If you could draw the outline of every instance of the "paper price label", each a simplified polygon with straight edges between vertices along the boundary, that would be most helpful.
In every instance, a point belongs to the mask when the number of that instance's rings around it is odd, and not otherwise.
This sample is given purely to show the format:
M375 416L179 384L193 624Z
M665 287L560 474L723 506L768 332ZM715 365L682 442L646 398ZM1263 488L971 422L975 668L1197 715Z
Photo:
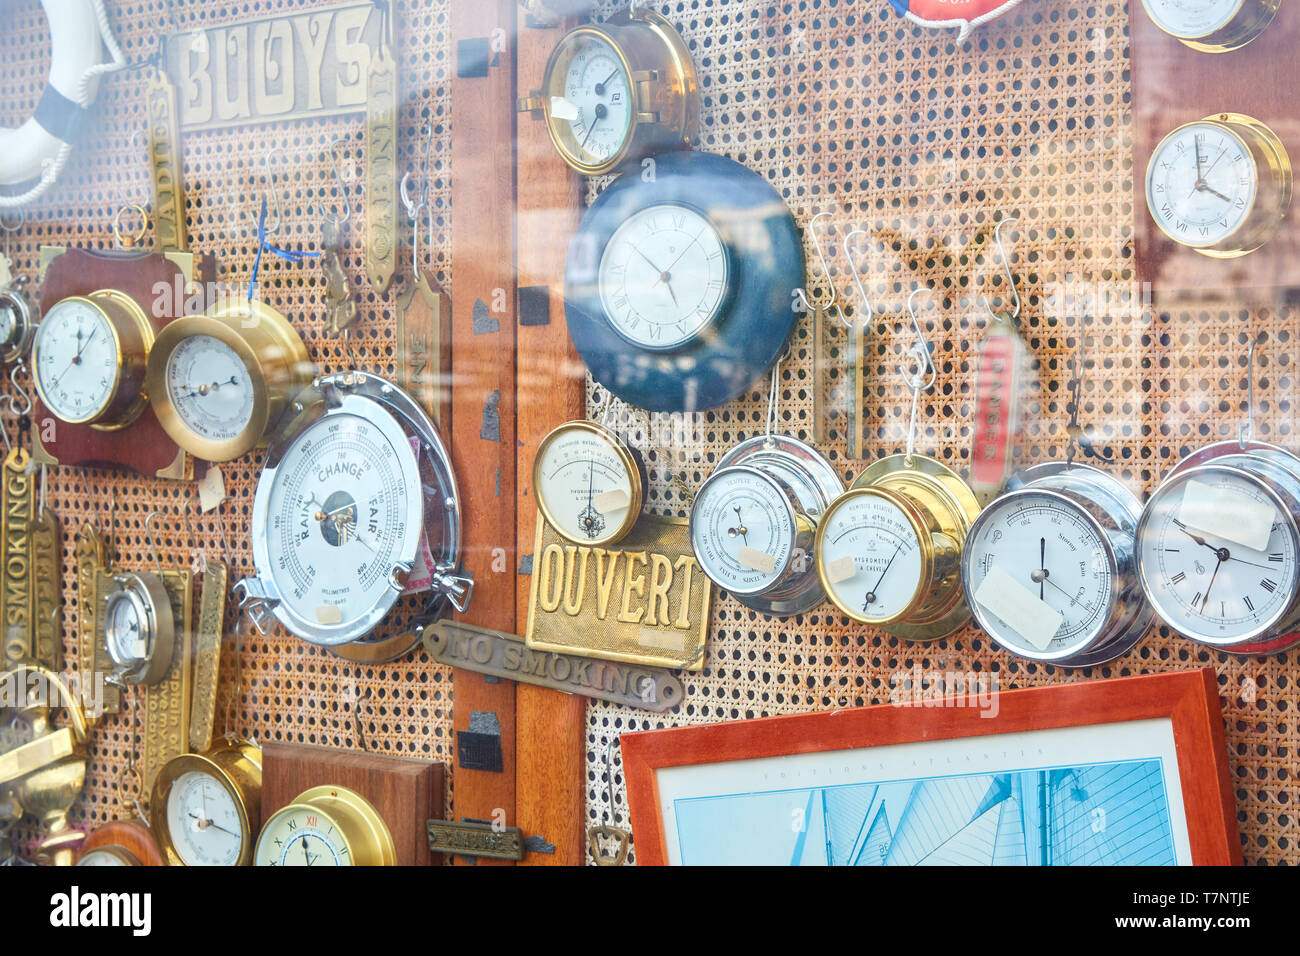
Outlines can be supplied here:
M594 508L603 513L624 509L630 504L630 499L625 489L614 489L595 496L592 501Z
M564 97L558 96L551 96L551 116L556 119L570 121L578 119L580 114L578 106L573 102Z
M853 578L857 572L856 564L851 557L846 555L834 560L827 565L826 570L827 576L831 583L838 583Z
M973 597L978 604L997 617L1038 650L1047 650L1063 619L1062 614L1040 599L1027 587L999 567L993 566Z
M1179 511L1179 518L1184 524L1197 531L1216 536L1256 551L1264 551L1271 534L1275 511L1271 504L1194 480L1187 481Z
M775 569L775 559L773 555L746 546L741 544L737 554L737 560L742 566L752 570L767 574L773 573Z

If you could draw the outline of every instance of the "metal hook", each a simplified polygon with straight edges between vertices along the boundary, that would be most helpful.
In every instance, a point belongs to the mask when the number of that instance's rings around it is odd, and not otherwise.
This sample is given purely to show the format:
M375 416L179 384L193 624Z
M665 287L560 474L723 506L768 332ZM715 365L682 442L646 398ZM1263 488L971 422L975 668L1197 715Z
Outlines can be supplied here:
M19 417L27 415L33 407L30 394L18 381L16 377L20 370L25 370L25 364L21 361L14 364L9 374L9 378L13 386L13 390L8 397L8 404L11 413ZM19 408L16 399L19 395L23 398L23 406Z
M270 192L271 204L275 213L274 225L264 223L264 231L267 236L279 234L283 221L282 208L278 189L276 187L275 174L271 164L271 156L278 152L284 153L283 148L278 146L272 148L263 155L263 164L266 171L267 188L263 190L263 198Z
M360 370L361 367L357 360L353 347L349 328L344 328L341 333L342 340L350 363L350 369L354 371Z
M1254 365L1256 346L1263 340L1264 336L1261 332L1250 344L1248 352L1247 365L1248 400L1247 417L1245 422L1239 424L1238 439L1240 447L1245 450L1254 439L1255 427L1255 412Z
M4 220L4 210L0 208L0 228L4 233L4 255L7 260L9 258L11 249L10 242L10 236L18 232L25 226L26 220L26 210L20 207L17 211L18 214L17 223L12 226Z
M360 706L362 699L358 693L355 683L349 688L349 692L354 731L363 752L369 752L365 731L360 718ZM367 690L366 699L370 696L369 687Z
M909 375L905 369L900 368L900 373L913 391L925 391L934 385L937 374L924 333L914 311L913 302L916 296L922 292L930 293L930 288L923 286L917 286L908 297L907 306L916 340L907 352L917 363L918 371L915 376Z
M836 290L830 274L830 269L816 230L816 223L824 217L829 218L831 214L823 212L813 216L809 224L808 231L821 268L821 276L825 281L830 291L830 299L823 307L828 315L833 308L838 316L839 321L844 324L843 314L838 305ZM795 293L805 311L811 312L815 310L809 299L805 288L797 288Z
M607 777L607 810L603 817L612 821L614 815L615 797L614 776L613 749L619 739L615 736L611 736L607 744L605 757Z
M770 385L767 415L767 429L766 436L770 445L774 434L776 418L778 382L781 364L788 353L788 349L782 353L773 364L770 379Z
M995 226L995 242L1000 256L1015 305L1011 318L1014 322L1018 318L1021 310L1021 303L1014 276L1011 269L1009 260L1002 242L1001 229L1006 223L1019 221L1017 216L1004 217ZM983 300L986 309L990 314L994 313L987 295L983 295Z
M195 556L199 573L206 573L207 569L207 556L205 551L197 546L199 545L198 537L193 526L188 510L183 510L182 515L189 537L189 543L191 548L195 551Z
M860 276L850 250L850 242L856 235L867 235L866 231L861 229L855 229L848 234L843 241L842 246L852 277L863 306L866 312L865 320L874 320L875 314L870 302L864 290Z
M328 149L331 166L338 190L343 199L344 213L342 217L337 219L337 224L340 228L349 221L351 216L351 207L346 185L340 170L336 151L336 147L348 141L341 137L331 142ZM318 206L313 203L312 210L314 216L321 216Z
M152 522L158 516L159 512L155 509L146 517L144 525L149 542L152 555L154 560L156 572L161 579L162 576L162 568L152 530Z
M403 176L399 185L399 192L402 203L412 227L412 270L417 270L420 259L419 250L419 222L421 209L426 208L427 181L422 185L419 199L413 198L408 191L408 184L411 174L408 170Z

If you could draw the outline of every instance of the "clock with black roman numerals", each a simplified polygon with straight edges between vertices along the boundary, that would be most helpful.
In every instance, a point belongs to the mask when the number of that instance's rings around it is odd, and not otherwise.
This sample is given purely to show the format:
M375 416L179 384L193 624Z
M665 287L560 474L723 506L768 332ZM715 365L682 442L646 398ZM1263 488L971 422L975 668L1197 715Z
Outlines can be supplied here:
M1151 495L1137 528L1137 558L1142 587L1156 613L1174 630L1196 641L1241 653L1258 653L1293 644L1300 611L1300 460L1281 448L1257 443L1243 446L1234 441L1213 445L1181 463Z
M1259 121L1241 114L1223 113L1177 127L1157 145L1147 166L1146 197L1150 214L1161 231L1172 240L1212 258L1233 258L1258 249L1272 237L1289 211L1293 185L1292 170L1285 147L1276 133Z
M394 843L389 828L372 804L359 794L344 787L326 785L312 788L299 795L292 803L273 814L266 822L258 839L254 859L255 866L298 866L317 867L394 865L396 857Z
M729 159L706 153L678 153L659 157L621 176L606 189L588 211L570 245L566 270L566 313L570 335L596 380L631 405L655 411L690 411L711 407L737 396L763 374L784 349L796 316L792 294L804 281L802 251L794 221L780 196L764 178Z

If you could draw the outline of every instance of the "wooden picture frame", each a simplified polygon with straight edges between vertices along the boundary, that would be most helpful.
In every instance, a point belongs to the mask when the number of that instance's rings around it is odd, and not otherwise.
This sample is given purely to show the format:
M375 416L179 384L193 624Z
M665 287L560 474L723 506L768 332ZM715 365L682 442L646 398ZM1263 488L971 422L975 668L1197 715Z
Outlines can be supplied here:
M990 693L987 707L973 706L968 700L914 698L905 706L889 703L870 707L633 733L622 736L624 772L638 864L665 865L684 850L679 840L669 852L660 782L670 786L663 773L710 766L722 773L777 774L785 785L771 788L781 795L822 792L821 812L826 813L825 794L840 788L835 775L851 761L838 759L820 771L799 755L868 750L893 756L904 752L890 745L948 745L950 765L954 750L979 759L974 747L960 747L962 742L1045 731L1078 734L1108 725L1170 730L1186 835L1179 861L1200 865L1240 865L1242 858L1216 680L1213 670L1204 669ZM946 770L937 774L913 773L853 786L911 786L975 775ZM1178 830L1178 794L1171 785L1164 796L1170 811L1170 832ZM1069 765L1042 767L1027 763L1014 774L1070 773ZM742 788L725 794L725 801L766 796L766 791ZM1100 768L1154 762L1154 758L1094 765ZM1122 739L1117 730L1091 736L1099 742ZM823 817L829 859L832 817ZM763 834L750 831L746 837L761 841ZM909 766L916 766L915 753L908 751ZM766 762L775 757L789 763Z

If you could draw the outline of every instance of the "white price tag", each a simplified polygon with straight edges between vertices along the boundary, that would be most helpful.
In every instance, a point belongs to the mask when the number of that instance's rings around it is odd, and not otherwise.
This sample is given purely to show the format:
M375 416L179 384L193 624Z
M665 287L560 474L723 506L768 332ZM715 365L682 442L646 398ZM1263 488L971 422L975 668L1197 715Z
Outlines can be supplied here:
M134 642L132 654L138 659L143 659L147 655L148 649L148 642L142 638Z
M340 623L342 620L342 613L340 607L333 605L321 605L316 608L316 615L318 622L323 625L331 625Z
M1027 587L997 566L993 566L974 595L976 602L1001 620L1038 650L1046 650L1062 623L1063 615L1043 601Z
M556 119L570 121L578 119L580 114L578 106L567 98L559 96L551 96L551 116Z
M213 464L208 469L203 478L197 483L200 501L201 511L205 513L213 510L219 507L226 497L223 473L217 465Z
M627 508L630 503L630 497L624 489L614 489L595 496L592 502L595 509L603 513L607 513Z
M1192 479L1187 481L1179 511L1179 520L1191 529L1219 537L1256 551L1265 551L1274 520L1274 509L1269 503L1260 501Z
M738 561L742 566L752 570L767 574L773 573L775 569L775 560L774 556L741 544L737 554Z
M837 583L853 578L857 573L856 565L852 557L846 555L834 560L827 565L826 570L827 576L831 583Z

